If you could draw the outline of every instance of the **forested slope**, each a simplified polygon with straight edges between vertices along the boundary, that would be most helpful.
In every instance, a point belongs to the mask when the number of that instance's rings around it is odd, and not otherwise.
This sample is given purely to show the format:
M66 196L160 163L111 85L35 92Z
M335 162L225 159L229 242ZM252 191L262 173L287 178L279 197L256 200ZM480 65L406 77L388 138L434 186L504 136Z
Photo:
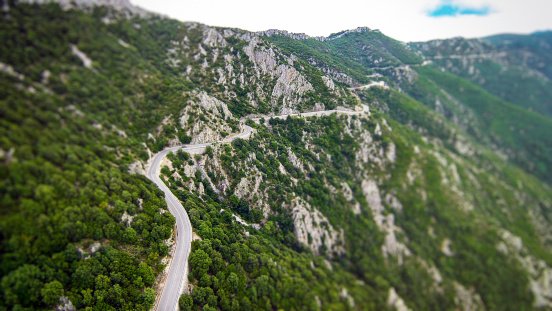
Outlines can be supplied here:
M420 53L378 32L363 29L338 33L324 40L296 39L284 35L266 36L242 30L183 23L132 9L90 5L62 7L54 3L40 5L10 2L0 24L0 191L2 195L0 223L0 310L122 310L149 310L155 301L172 246L174 219L168 211L161 192L143 175L153 154L168 146L214 142L244 131L244 123L254 128L250 139L214 145L198 155L181 152L168 155L160 174L188 211L194 232L190 259L190 285L180 299L181 310L393 310L405 307L411 310L522 310L551 308L552 242L552 192L549 184L550 118L515 106L466 80L428 67ZM358 111L357 115L337 114L321 117L293 117L253 122L258 117L338 108ZM348 86L384 80L384 87L349 90Z

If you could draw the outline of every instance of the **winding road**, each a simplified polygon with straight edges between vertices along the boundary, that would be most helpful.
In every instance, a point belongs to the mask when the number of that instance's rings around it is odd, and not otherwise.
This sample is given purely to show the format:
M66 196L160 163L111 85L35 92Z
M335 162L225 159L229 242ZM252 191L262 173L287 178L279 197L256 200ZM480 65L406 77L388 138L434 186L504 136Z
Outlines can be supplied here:
M153 310L168 311L174 311L178 310L178 303L180 296L186 285L188 271L188 257L191 249L192 233L192 227L187 213L181 203L160 178L159 173L161 164L166 155L170 152L175 152L180 149L185 150L204 148L214 143L204 143L206 144L189 145L185 145L169 148L155 154L145 175L158 186L165 194L165 199L170 212L176 218L176 248L172 256L171 264L168 267L169 271L163 287L154 307ZM245 124L245 131L237 135L218 142L221 143L227 143L239 138L248 138L251 133L252 128Z
M180 296L183 292L187 282L188 268L188 258L191 249L192 233L192 227L187 213L182 204L159 177L161 163L165 157L170 152L175 152L180 149L185 150L190 150L207 147L216 143L228 143L233 141L238 138L247 139L251 136L252 127L245 125L245 131L235 136L230 137L218 142L192 145L185 145L168 148L154 155L147 170L146 175L153 182L165 193L165 197L169 210L176 220L176 248L173 253L171 261L168 267L168 275L157 298L156 302L152 310L167 311L174 311L178 310L178 303ZM368 106L363 105L363 110L357 111L342 109L313 112L286 115L272 116L274 118L285 118L289 116L314 116L329 115L333 113L354 114L359 114L369 112ZM253 118L254 121L267 120L272 117Z

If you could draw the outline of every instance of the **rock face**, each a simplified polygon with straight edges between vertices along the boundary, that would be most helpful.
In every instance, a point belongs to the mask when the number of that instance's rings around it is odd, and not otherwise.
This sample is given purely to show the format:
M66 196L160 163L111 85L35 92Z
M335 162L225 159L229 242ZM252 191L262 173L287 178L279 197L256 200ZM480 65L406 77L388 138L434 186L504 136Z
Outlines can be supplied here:
M453 283L454 288L456 291L455 303L464 311L481 310L486 310L485 306L479 294L475 293L474 289L469 290L459 283L455 281Z
M546 262L531 255L524 245L523 240L519 237L506 230L501 230L502 241L497 244L497 249L504 254L507 255L513 256L529 274L529 279L530 289L535 297L534 302L534 307L548 309L552 308L552 269L546 263Z
M83 63L84 66L89 69L92 69L92 60L84 53L78 49L76 45L71 45L71 49L73 54L79 58Z
M180 127L186 134L192 138L191 144L201 144L223 140L222 132L232 133L232 127L225 122L219 123L210 122L211 119L219 118L223 120L235 119L225 103L213 97L208 95L204 91L197 94L192 94L195 98L183 110L180 117ZM198 120L195 116L199 116Z
M397 258L399 265L402 265L404 257L410 256L411 254L410 250L401 242L397 240L396 233L403 230L394 225L394 215L390 213L391 214L384 215L385 208L382 203L379 189L374 180L364 180L361 185L363 193L371 209L374 220L377 225L385 235L384 243L382 246L382 253L386 259L390 255Z
M322 76L323 81L330 91L335 91L336 88L334 83L332 79L331 78L326 76Z
M272 90L271 95L271 105L277 106L280 99L284 107L281 107L279 113L282 114L294 113L298 111L293 108L302 101L301 97L308 91L313 91L314 89L304 76L299 73L295 68L289 65L281 63L277 58L276 53L272 47L259 46L260 38L253 36L245 36L246 39L249 39L249 45L245 47L243 51L253 63L255 67L259 69L260 73L270 76L276 80L276 84ZM293 56L286 61L293 64Z
M451 246L452 242L447 238L445 238L442 243L441 246L441 250L443 254L449 257L454 256L454 252L451 250Z
M136 174L145 175L146 173L146 172L143 166L143 163L139 161L134 161L136 162L131 163L128 170L130 174Z
M281 95L283 97L283 108L280 109L280 114L289 114L299 112L293 107L301 101L300 97L309 91L314 91L312 86L295 68L285 65L279 65L276 70L276 74L278 77L276 84L272 92L272 104L276 106Z
M55 310L58 311L75 311L76 309L68 297L64 296L62 296L59 301L59 305L55 307Z
M8 75L13 76L20 80L24 80L25 76L15 71L11 65L3 64L5 63L0 62L0 72L4 73Z
M242 107L249 107L262 108L255 112L270 115L296 113L302 111L311 111L313 103L307 102L310 92L316 91L304 72L305 67L297 62L297 57L292 54L283 53L277 46L262 38L259 34L235 29L227 29L223 30L195 23L185 23L188 33L201 31L202 35L198 36L184 35L181 41L174 40L166 52L166 61L170 66L177 67L193 58L194 63L187 66L183 73L183 77L187 79L193 79L194 73L207 74L212 77L213 87L207 87L208 93L227 103L239 100ZM324 85L319 87L326 87L331 92L340 96L346 93L343 87L335 85L332 79L336 81L349 80L340 73L328 73L324 80ZM245 41L246 45L235 46L228 42ZM250 109L244 108L241 113L254 113ZM343 103L335 99L331 99L337 104Z
M204 29L203 41L202 41L204 45L211 47L221 47L223 48L227 46L227 43L223 35L215 29L213 28L208 27Z
M280 35L287 36L294 39L299 40L314 39L322 42L336 39L350 33L359 33L372 31L367 27L357 27L357 28L340 32L341 33L330 35L332 36L326 37L321 36L313 37L309 36L303 33L293 33L283 30L273 29L262 31L257 32L257 34L270 37L271 36L275 36ZM375 32L379 30L374 30Z
M302 172L304 172L304 167L302 162L292 151L290 147L288 147L288 159L293 166L297 168Z
M121 221L122 222L128 227L131 225L133 220L134 216L131 216L125 211L122 216Z
M396 290L392 287L389 290L389 292L387 302L388 306L398 311L409 311L412 310L408 308L405 303L403 299L397 294Z
M425 42L413 43L411 44L424 53L426 57L434 63L442 64L447 70L457 73L463 69L476 79L481 73L477 64L484 60L488 60L503 66L509 66L520 62L520 60L512 58L512 54L502 51L492 44L482 39L467 39L458 37L456 38L441 40L436 40ZM535 56L528 52L525 57L521 59L521 64L527 66L527 60ZM539 75L536 70L534 74Z
M366 163L372 163L381 167L386 163L395 162L396 158L396 146L391 141L386 148L380 144L375 143L373 136L382 136L384 133L381 126L378 122L372 133L368 130L364 130L359 134L360 138L358 151L356 153L356 160ZM360 127L359 121L355 123L357 123L356 127Z
M339 231L335 230L326 217L322 213L317 210L312 208L308 203L303 201L300 199L296 199L292 204L292 210L294 226L294 232L298 241L310 247L313 253L317 255L321 253L321 247L323 246L330 253L335 252L340 253L344 253L344 234L343 230Z
M355 307L355 303L353 297L350 296L346 288L342 288L342 289L339 296L347 300L350 307L353 308Z
M98 242L96 242L91 245L89 249L90 253L91 254L96 253L94 252L98 251L101 246L102 245Z

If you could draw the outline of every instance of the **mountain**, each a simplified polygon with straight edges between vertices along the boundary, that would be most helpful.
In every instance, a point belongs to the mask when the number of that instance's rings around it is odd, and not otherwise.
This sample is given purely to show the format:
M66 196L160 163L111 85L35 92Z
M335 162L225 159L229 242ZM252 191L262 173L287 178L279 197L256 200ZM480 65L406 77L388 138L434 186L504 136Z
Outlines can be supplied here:
M546 36L494 37L477 40L461 39L405 44L364 26L319 39L278 30L257 32L180 22L135 8L125 1L11 1L4 2L0 26L0 190L0 310L155 310L177 256L174 252L176 237L187 228L175 228L175 216L169 213L164 193L145 176L159 151L184 144L190 147L165 156L158 174L185 209L193 230L187 282L179 301L181 310L523 310L552 308L552 196L550 175L552 122L546 101L547 69ZM523 94L535 96L527 103L510 93L515 81L532 88ZM506 79L487 68L501 65Z
M442 69L446 71L467 79L482 87L490 93L519 106L552 117L552 84L551 80L552 76L551 54L552 50L552 32L548 31L527 35L500 35L479 39L471 39L457 38L445 40L437 40L428 42L412 43L411 47L418 49L429 60Z

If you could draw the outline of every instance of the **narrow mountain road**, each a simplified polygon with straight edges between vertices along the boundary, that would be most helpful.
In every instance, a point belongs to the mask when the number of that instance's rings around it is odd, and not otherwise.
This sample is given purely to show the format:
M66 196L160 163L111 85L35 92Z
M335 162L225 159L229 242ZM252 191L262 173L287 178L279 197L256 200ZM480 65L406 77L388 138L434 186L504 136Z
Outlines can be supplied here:
M164 193L169 210L176 220L176 248L173 253L171 261L168 267L168 274L152 310L167 311L174 311L178 310L178 301L187 283L188 273L188 257L191 251L192 231L192 227L187 213L182 204L159 177L161 163L165 157L170 152L175 152L181 149L185 151L200 148L204 148L215 143L229 143L238 138L247 139L251 136L252 127L245 125L245 131L235 136L227 138L219 142L190 145L185 145L168 148L154 155L150 165L147 169L146 176L158 186ZM289 116L321 116L336 113L355 115L369 112L368 106L363 105L363 110L359 111L355 111L342 109L275 116L271 118L285 118ZM267 120L272 117L253 118L252 120L257 121L262 119Z
M351 90L362 89L367 89L375 86L382 87L386 89L388 89L389 88L385 82L383 81L373 81L368 84L356 87L351 87L347 89Z
M169 271L163 287L154 307L153 310L168 311L174 311L178 310L178 301L187 283L188 265L187 263L191 248L192 234L192 227L187 212L176 197L159 177L161 163L165 157L170 152L175 152L180 149L185 150L200 148L204 148L214 143L204 143L206 144L187 145L179 146L166 149L154 155L153 159L150 166L147 171L146 176L158 186L165 194L165 198L169 210L176 220L176 249L172 255L171 261L168 267ZM220 143L227 143L239 138L247 139L251 133L252 128L246 125L244 132L224 140Z

